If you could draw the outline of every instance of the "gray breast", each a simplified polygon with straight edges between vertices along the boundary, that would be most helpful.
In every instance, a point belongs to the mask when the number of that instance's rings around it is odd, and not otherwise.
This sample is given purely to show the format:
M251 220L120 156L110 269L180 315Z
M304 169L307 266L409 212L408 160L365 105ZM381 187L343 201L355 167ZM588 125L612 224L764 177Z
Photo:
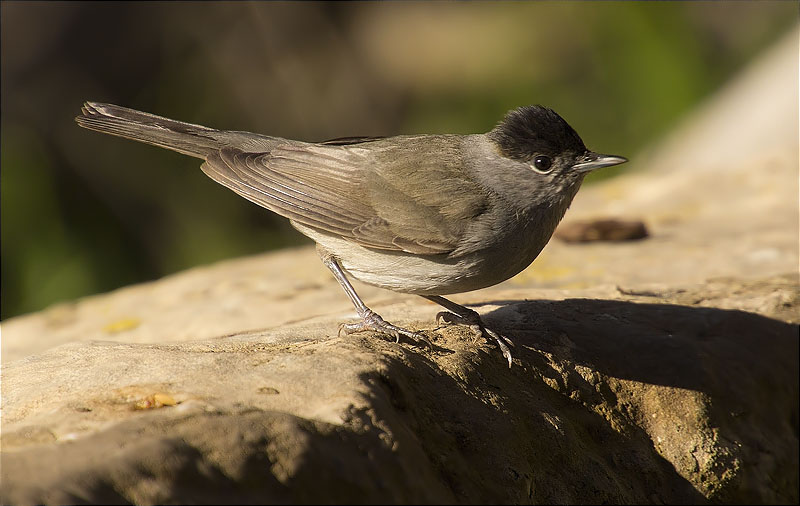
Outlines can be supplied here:
M487 287L501 282L517 274L532 262L544 246L553 230L532 231L529 226L518 230L514 236L484 249L456 258L449 258L444 255L414 255L409 253L369 249L336 236L325 234L296 223L292 223L295 228L311 238L340 261L342 267L358 280L379 287L399 292L421 295L444 295L469 291Z

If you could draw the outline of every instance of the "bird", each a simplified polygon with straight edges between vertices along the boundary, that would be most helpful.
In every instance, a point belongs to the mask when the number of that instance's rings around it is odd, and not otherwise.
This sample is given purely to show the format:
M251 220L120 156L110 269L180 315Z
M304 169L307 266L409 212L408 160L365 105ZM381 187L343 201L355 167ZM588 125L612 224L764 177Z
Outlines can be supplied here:
M346 137L320 142L307 142L249 132L218 130L115 105L88 101L75 119L81 127L165 148L203 160L200 169L213 180L254 203L288 219L296 230L315 241L319 256L354 305L360 321L340 325L339 335L370 330L400 340L401 336L431 345L425 334L389 323L365 304L347 277L393 291L421 296L447 309L436 316L436 321L465 324L497 345L511 368L513 341L486 326L476 311L446 299L447 295L485 288L511 278L532 263L551 238L589 171L625 163L627 158L590 151L575 130L554 110L538 104L511 109L489 132L474 134L423 134L386 137Z

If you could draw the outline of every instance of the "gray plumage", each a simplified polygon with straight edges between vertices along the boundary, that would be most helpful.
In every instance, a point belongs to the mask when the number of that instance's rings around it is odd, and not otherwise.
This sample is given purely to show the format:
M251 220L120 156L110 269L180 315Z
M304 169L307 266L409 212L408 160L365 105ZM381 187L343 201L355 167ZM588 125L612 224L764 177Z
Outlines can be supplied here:
M472 290L496 284L515 275L531 263L547 243L589 170L626 161L622 158L588 152L578 134L556 113L539 105L512 110L494 129L485 134L461 135L414 135L385 138L351 138L319 143L310 143L244 132L216 130L112 105L87 102L76 120L83 127L163 147L203 159L202 172L247 199L289 219L294 227L317 242L324 258L333 257L332 271L339 265L359 280L395 291L433 296Z

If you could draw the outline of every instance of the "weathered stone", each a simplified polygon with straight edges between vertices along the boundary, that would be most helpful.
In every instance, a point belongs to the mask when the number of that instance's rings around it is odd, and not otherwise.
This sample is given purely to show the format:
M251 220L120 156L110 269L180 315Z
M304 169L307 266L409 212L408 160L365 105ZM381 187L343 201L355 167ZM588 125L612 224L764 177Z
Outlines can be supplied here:
M353 317L352 306L309 248L228 261L2 322L2 503L406 503L701 503L705 502L790 503L798 502L798 336L799 308L797 200L797 33L706 106L655 153L649 169L583 189L566 220L591 219L594 215L638 216L648 223L651 237L636 242L572 244L552 242L533 266L505 284L453 298L480 311L488 325L514 340L514 366L509 369L497 349L461 326L437 327L432 320L439 307L421 299L356 285L366 302L389 321L426 332L435 349L388 341L368 333L338 338L338 324ZM740 102L756 113L746 123L729 121Z

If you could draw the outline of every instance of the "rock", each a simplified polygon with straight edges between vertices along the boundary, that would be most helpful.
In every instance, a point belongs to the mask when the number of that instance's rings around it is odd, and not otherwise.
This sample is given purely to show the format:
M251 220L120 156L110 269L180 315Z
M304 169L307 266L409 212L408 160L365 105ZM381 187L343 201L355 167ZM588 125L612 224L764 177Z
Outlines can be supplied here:
M569 243L603 241L625 241L643 239L648 236L647 228L642 220L626 220L611 218L578 221L571 221L559 226L553 237Z
M650 238L635 242L570 244L553 241L532 267L498 287L453 297L481 312L487 324L515 341L513 367L509 369L497 349L462 326L435 326L437 307L423 300L357 284L362 297L387 320L426 332L434 349L389 341L368 333L337 337L338 324L353 317L353 308L310 248L223 262L2 322L2 503L138 503L579 503L796 503L798 499L798 331L800 299L797 269L797 33L698 112L654 154L648 169L583 189L566 220L592 219L598 215L639 216L649 224ZM747 123L729 121L739 102L758 112ZM732 159L731 141L741 148Z
M797 466L797 328L793 325L743 311L643 302L640 294L618 299L538 300L482 307L487 323L515 339L515 365L509 371L497 351L459 326L435 331L424 315L432 309L424 305L405 315L435 337L436 351L396 345L368 335L329 338L302 324L208 340L174 344L72 343L6 365L4 375L3 479L7 503L137 502L348 502L646 502L691 503L705 500L771 502L788 502ZM157 395L175 401L145 410L136 408ZM322 326L335 329L338 318L333 316Z

